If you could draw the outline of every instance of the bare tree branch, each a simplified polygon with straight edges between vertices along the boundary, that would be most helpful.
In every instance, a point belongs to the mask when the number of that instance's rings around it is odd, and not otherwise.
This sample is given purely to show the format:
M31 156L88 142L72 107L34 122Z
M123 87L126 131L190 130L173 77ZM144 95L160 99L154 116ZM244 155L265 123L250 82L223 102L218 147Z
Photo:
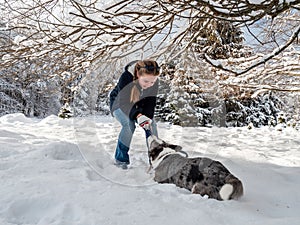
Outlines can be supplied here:
M61 72L68 70L84 70L87 64L106 62L111 62L123 58L141 56L173 61L182 54L197 53L197 63L204 60L217 69L234 76L243 78L252 73L258 73L262 71L260 67L265 66L277 56L284 53L291 46L298 45L300 16L299 15L299 0L284 1L276 0L263 0L259 1L237 0L228 1L218 0L163 0L145 1L123 0L116 3L111 3L104 0L66 0L60 1L16 0L10 1L4 0L5 13L1 17L2 23L0 32L9 34L0 50L0 67L4 68L15 65L19 60L38 60L42 58L53 57L60 61L61 68L57 70ZM243 27L252 35L257 43L267 49L259 60L255 57L249 57L250 53L242 53L244 45L239 39L239 30ZM244 63L230 64L235 57L245 58ZM263 28L256 29L253 25L259 25L271 21L268 25ZM263 76L269 76L264 73L253 75L263 80ZM285 74L284 68L276 68L277 73ZM259 54L255 49L252 54ZM258 31L264 35L259 36Z

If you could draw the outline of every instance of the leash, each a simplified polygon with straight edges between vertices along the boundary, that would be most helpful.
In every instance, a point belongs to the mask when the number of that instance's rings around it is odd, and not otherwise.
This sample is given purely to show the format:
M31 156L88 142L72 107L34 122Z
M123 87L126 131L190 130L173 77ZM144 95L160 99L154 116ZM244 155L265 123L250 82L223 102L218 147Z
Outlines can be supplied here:
M150 148L148 140L149 137L154 136L152 133L151 128L151 126L149 126L149 129L144 129L145 131L146 138L146 142L148 153L149 168L147 172L149 173L150 171L153 167L152 163L150 159Z
M184 154L187 159L188 157L188 153L180 149L181 150L176 150L175 148L175 151L180 153Z

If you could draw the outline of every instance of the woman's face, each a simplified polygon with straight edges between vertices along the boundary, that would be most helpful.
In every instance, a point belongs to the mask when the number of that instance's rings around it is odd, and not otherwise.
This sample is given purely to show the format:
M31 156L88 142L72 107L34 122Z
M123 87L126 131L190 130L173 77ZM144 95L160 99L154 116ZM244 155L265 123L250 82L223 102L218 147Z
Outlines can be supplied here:
M152 86L153 86L156 81L158 77L159 76L157 76L150 74L145 73L142 75L138 75L138 79L139 85L143 88L141 89L146 89Z

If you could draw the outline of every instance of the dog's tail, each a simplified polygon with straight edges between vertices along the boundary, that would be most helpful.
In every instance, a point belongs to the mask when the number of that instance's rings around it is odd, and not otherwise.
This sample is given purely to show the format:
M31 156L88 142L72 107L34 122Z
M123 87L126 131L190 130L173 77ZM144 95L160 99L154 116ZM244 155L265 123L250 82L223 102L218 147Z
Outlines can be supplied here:
M221 199L224 200L236 199L240 198L243 194L243 187L242 183L239 179L234 176L230 174L230 175L227 176L225 180L226 184L223 185L219 192Z

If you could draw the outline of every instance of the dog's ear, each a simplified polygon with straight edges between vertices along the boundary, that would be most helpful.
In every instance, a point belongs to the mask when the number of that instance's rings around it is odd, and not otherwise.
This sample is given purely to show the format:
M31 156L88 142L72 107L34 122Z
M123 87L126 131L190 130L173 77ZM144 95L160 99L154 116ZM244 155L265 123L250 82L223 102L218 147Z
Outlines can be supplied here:
M182 147L178 145L175 145L167 143L163 141L163 147L167 147L175 150L176 151L181 151L182 149Z
M175 145L175 150L177 151L181 151L182 149L182 147L178 145Z
M181 151L182 149L182 147L178 145L172 145L172 147L170 147L176 151Z
M155 140L154 139L151 143L148 153L148 155L150 159L151 161L152 159L152 161L156 159L163 150L165 148Z

